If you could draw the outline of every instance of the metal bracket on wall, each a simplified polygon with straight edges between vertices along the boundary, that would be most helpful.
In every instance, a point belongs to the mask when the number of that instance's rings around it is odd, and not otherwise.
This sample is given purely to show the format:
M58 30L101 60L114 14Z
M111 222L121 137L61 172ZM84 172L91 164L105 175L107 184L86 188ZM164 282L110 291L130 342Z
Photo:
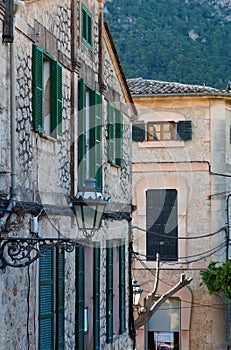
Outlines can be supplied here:
M24 267L28 266L36 260L43 256L45 252L55 247L63 249L69 253L73 252L75 248L80 244L75 241L67 238L25 238L13 237L11 238L0 238L0 269L4 269L7 265L8 266L16 268Z

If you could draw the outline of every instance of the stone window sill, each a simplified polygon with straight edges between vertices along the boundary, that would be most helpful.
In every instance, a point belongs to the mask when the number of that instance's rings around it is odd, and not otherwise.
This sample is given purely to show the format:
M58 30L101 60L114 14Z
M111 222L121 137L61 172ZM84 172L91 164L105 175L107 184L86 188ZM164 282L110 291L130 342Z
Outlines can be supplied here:
M148 141L146 142L138 142L138 147L141 148L174 148L183 147L185 146L185 142L183 141Z

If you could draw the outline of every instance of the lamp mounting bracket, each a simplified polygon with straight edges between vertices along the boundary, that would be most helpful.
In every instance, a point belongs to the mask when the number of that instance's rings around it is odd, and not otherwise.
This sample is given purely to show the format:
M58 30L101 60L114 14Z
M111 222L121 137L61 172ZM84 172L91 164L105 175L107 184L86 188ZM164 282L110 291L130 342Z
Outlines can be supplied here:
M74 251L74 249L80 244L74 240L66 238L40 238L36 237L32 238L10 237L12 238L0 238L0 269L4 269L7 265L8 266L16 268L24 267L28 266L36 260L43 256L45 252L55 247L63 249L69 253Z

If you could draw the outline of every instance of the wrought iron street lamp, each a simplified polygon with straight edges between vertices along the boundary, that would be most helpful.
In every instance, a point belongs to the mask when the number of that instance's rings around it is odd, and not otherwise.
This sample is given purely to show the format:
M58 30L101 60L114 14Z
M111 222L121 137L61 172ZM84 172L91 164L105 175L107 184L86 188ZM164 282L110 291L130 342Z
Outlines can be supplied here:
M85 185L82 190L79 191L76 197L72 197L71 202L72 202L79 230L81 230L86 237L92 237L95 233L100 227L102 218L106 204L109 202L103 197L102 192L97 190L95 185L97 180L90 178L85 181Z

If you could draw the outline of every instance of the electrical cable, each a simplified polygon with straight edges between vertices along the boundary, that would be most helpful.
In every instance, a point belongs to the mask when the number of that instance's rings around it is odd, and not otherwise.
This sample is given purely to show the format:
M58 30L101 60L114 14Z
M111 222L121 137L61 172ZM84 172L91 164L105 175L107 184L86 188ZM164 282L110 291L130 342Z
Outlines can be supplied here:
M226 247L226 242L223 242L217 246L207 251L196 254L190 256L182 257L177 258L180 259L187 259L195 257L198 257L198 259L190 260L186 262L180 261L172 262L164 261L164 263L173 265L178 264L187 264L189 263L198 261L206 258L217 252L223 248ZM133 251L133 254L136 255L138 255L146 258L148 257L144 254L142 254Z
M31 283L30 278L30 269L28 265L27 272L28 278L28 282L27 299L27 340L28 350L30 349L30 342L29 325L30 309L30 290L31 286L30 288Z
M198 236L182 237L174 237L169 235L156 233L156 232L149 232L156 236L178 240L185 240L198 239L210 237L215 235L223 231L227 231L226 230L227 227L223 227L218 230L212 233L205 235ZM140 228L141 227L136 226L132 226L132 229L137 229L144 232L148 232L148 230Z

